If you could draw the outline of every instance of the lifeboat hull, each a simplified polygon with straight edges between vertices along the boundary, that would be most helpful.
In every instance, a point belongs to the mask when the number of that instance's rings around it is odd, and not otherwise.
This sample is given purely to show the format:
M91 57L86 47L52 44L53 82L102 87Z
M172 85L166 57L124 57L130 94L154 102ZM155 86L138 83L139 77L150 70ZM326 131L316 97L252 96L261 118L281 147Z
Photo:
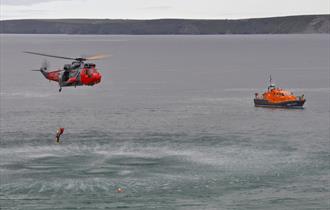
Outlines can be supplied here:
M300 109L304 107L303 106L305 102L305 100L300 100L288 101L276 103L269 102L268 100L262 99L254 99L254 103L256 107L261 107L278 108L296 108Z

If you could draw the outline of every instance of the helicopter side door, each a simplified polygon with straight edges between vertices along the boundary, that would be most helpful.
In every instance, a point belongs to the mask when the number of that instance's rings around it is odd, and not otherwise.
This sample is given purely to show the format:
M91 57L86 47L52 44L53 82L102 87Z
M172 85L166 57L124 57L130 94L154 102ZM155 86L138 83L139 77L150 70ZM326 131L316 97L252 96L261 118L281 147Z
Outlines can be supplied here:
M79 68L74 68L69 64L68 64L64 66L64 71L61 73L60 78L60 86L67 86L80 85L78 81L79 72Z

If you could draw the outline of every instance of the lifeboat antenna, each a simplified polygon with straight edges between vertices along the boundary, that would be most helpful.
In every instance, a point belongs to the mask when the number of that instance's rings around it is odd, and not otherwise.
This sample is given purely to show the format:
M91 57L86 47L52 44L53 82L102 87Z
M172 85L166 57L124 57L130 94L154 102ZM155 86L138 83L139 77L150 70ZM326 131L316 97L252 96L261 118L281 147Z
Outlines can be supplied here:
M269 87L268 85L268 90L272 88L275 88L275 84L272 83L272 78L270 74Z

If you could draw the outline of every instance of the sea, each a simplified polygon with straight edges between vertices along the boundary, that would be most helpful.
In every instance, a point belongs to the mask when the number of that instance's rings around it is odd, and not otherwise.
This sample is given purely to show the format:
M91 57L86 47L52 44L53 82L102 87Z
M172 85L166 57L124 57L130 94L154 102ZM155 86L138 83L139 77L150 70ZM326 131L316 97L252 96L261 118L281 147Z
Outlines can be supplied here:
M330 209L330 34L298 35L163 35L27 35L1 34L0 39L1 136L0 147L0 210L29 209L35 210L48 209L62 210L67 209L142 209L219 210L296 209ZM40 73L31 70L40 68L46 58L49 64L49 70L60 69L71 60L49 58L23 53L29 51L76 58L101 53L109 55L106 59L94 61L98 70L102 75L102 82L92 87L64 87L60 93L58 83L46 81ZM261 93L268 89L270 74L276 86L291 91L298 96L304 94L306 101L303 109L275 109L254 107L253 99L256 92ZM60 127L65 128L60 144L55 143L56 130Z

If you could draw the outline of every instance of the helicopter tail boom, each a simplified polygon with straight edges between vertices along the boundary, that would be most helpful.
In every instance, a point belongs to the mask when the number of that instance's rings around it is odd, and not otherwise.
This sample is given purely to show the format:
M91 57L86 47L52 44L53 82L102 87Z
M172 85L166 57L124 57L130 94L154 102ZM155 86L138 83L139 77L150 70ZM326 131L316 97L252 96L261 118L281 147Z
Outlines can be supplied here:
M48 72L43 69L43 68L38 69L40 70L31 70L34 71L38 71L42 73L44 77L48 79Z
M34 71L38 71L42 73L42 74L46 79L58 82L59 80L59 75L61 70L49 71L47 71L42 68L38 70L31 70Z

